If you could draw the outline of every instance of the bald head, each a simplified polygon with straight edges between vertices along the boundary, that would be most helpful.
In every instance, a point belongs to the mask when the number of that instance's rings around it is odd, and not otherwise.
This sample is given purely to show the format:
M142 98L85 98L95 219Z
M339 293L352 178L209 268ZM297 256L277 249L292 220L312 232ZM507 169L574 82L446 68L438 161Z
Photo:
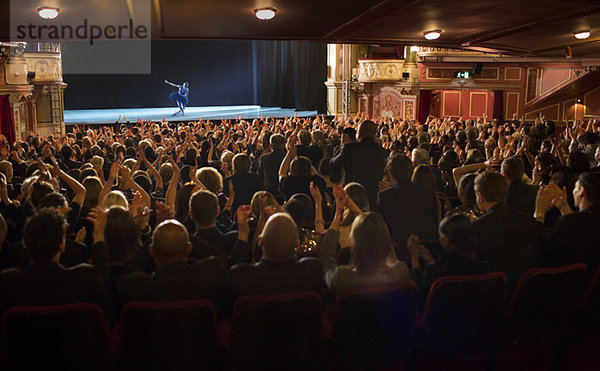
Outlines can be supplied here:
M263 259L270 261L280 261L288 259L293 253L298 244L298 232L296 224L288 214L284 213L276 213L269 218L264 228L261 238L260 243L263 249Z
M191 250L188 233L184 225L176 220L168 220L161 223L154 231L152 243L150 247L150 251L157 265L164 265L178 263L187 260L188 255Z
M367 120L366 120L359 125L357 133L357 138L359 141L370 140L374 140L377 134L377 123L376 125L373 121Z

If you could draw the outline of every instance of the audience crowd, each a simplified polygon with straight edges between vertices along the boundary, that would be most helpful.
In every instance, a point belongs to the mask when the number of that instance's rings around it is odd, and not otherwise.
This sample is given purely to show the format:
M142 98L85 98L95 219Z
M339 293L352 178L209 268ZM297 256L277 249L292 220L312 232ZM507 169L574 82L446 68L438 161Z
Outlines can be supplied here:
M516 117L506 122L429 117L425 122L389 118L372 121L360 114L352 119L316 117L305 118L205 121L184 123L140 121L89 127L74 126L66 135L39 136L32 133L26 140L0 144L0 270L0 312L17 305L43 305L82 302L97 303L114 323L123 304L138 301L179 301L204 298L214 302L221 317L229 315L235 299L250 294L275 294L316 291L329 303L345 289L415 282L425 297L432 282L443 276L505 271L510 289L527 269L585 263L591 275L600 264L600 167L600 128L596 121L568 123L563 127L540 116L530 123Z

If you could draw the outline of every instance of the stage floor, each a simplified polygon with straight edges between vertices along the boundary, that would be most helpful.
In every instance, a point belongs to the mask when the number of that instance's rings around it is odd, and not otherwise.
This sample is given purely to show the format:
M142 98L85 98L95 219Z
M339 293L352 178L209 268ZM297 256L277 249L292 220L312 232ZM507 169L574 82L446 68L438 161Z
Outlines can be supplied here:
M297 111L294 109L283 109L279 107L266 107L247 105L249 106L223 106L201 107L187 107L185 111L185 117L180 114L173 116L178 107L142 108L104 109L82 110L65 110L64 116L66 124L70 125L79 124L101 124L114 123L121 114L132 123L139 119L146 120L160 121L164 118L169 121L192 121L200 119L218 120L223 119L234 119L241 115L243 119L251 119L263 117L292 117L296 112L302 117L313 116L317 115L317 111ZM120 122L125 122L122 117Z

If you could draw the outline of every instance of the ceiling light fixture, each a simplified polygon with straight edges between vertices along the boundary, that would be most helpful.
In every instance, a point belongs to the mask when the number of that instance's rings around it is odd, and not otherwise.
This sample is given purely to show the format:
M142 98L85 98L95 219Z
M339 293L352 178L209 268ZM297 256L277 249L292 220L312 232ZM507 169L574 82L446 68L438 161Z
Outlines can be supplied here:
M269 7L265 8L255 9L254 11L257 18L263 20L268 20L273 19L277 10L277 9L273 7Z
M591 33L589 32L591 31L579 31L581 32L576 32L574 35L576 39L580 39L580 40L589 38Z
M53 19L57 17L60 11L60 9L59 8L47 7L40 7L35 10L37 10L40 17L44 19Z
M442 30L430 30L432 31L428 31L424 32L424 37L428 40L434 40L438 39L441 35Z

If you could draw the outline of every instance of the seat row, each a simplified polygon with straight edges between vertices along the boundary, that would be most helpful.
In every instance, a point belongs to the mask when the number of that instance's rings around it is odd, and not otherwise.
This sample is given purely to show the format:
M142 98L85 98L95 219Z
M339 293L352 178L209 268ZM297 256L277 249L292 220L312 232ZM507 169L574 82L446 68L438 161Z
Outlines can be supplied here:
M184 370L207 369L374 369L382 368L408 369L519 369L549 369L562 359L556 346L573 334L573 321L586 305L596 303L600 270L587 283L587 267L581 263L565 267L532 269L522 276L509 304L505 306L506 275L500 272L471 276L452 276L439 279L432 285L422 315L418 310L416 285L411 283L404 285L351 290L339 295L330 322L326 319L321 296L314 292L280 295L245 296L235 302L231 320L218 321L214 304L207 300L167 303L130 303L122 308L120 323L111 330L100 307L87 303L37 307L13 307L3 317L4 365L17 369L104 369Z

